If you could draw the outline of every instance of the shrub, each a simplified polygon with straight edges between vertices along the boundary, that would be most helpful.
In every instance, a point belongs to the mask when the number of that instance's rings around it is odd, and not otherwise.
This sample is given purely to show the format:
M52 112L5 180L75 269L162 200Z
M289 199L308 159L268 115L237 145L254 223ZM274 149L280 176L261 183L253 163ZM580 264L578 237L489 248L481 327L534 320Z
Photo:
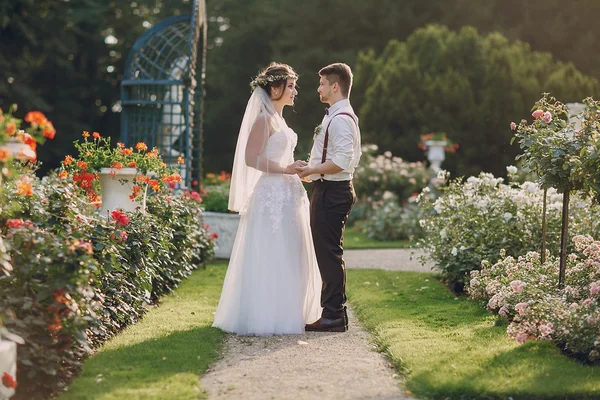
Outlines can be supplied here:
M509 321L507 333L520 343L530 340L551 340L569 354L581 360L591 362L600 362L600 269L600 241L594 241L591 236L574 236L574 252L568 255L564 289L558 288L559 259L550 255L542 265L540 254L536 252L530 252L516 259L502 251L500 260L495 263L485 261L482 265L481 271L472 271L468 291L471 298L482 301L488 309Z
M419 196L419 203L426 215L421 223L425 231L425 237L419 244L429 251L431 256L442 271L446 280L454 290L461 291L468 277L470 271L479 269L483 259L493 263L498 260L501 249L505 249L508 255L516 257L531 251L539 250L541 241L542 200L543 192L537 184L531 182L503 184L503 179L482 172L478 177L471 177L466 180L456 179L443 188L441 197L434 199L423 193ZM572 235L581 234L600 234L599 220L595 216L599 211L598 206L594 206L580 198L574 198L569 216ZM557 253L560 240L562 197L555 189L548 189L548 249L553 253Z
M410 198L405 206L400 206L397 196L389 192L384 192L382 199L374 203L372 212L370 216L362 225L362 231L370 238L383 241L390 240L412 240L422 239L424 232L419 222L423 217L423 212L415 201L416 195Z

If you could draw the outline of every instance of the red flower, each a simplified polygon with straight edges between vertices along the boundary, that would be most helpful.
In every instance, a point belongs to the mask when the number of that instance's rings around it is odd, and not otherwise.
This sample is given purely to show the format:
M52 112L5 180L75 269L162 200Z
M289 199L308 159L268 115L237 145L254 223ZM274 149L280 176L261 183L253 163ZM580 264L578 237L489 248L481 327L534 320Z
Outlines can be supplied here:
M24 223L23 219L9 219L8 221L7 219L6 226L9 228L13 228L13 229L21 227Z
M212 233L211 235L210 233L210 238L211 240L215 240L219 238L219 237L218 233Z
M16 389L18 385L18 384L14 377L6 372L5 372L2 377L2 384L6 387L10 389Z
M202 202L202 200L199 193L195 191L191 191L193 192L190 192L189 197L190 197L198 202Z
M111 217L115 220L116 220L119 225L123 226L127 225L130 221L130 219L127 215L127 214L119 210L115 210L111 213Z

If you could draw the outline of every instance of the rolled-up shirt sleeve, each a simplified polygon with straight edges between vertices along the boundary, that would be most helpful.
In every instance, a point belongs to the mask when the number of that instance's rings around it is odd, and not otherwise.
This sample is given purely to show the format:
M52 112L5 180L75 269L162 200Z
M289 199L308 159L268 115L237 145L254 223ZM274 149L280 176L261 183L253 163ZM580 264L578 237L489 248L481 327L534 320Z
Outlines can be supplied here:
M330 142L328 145L328 158L337 166L345 170L350 166L354 156L354 141L356 140L356 136L354 132L355 128L355 123L350 117L344 116L339 116L332 120L330 128Z

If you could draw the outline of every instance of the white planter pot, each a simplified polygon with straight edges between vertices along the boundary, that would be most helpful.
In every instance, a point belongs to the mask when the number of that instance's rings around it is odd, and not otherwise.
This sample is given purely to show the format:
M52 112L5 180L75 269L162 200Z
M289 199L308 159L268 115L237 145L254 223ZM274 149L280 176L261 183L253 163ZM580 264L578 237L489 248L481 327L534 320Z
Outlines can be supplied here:
M10 341L6 341L0 340L0 378L6 373L10 374L16 380L17 366L16 362L17 358L17 350L16 343ZM15 390L6 387L0 383L0 400L8 399L15 394Z
M215 256L218 258L230 258L232 251L240 220L240 215L238 214L221 213L213 212L204 212L203 214L204 224L209 225L209 231L212 233L216 233L220 236L216 240L216 245Z
M124 211L135 211L136 207L141 207L143 212L145 212L146 204L146 195L145 184L138 184L144 188L142 193L138 196L138 200L134 201L129 198L132 192L132 187L138 183L135 182L136 172L136 168L124 168L117 170L110 168L102 168L99 174L99 179L101 187L101 191L102 205L100 209L101 215L105 216L116 209L121 209ZM110 171L114 171L115 176L110 175Z
M431 165L431 166L436 172L440 170L441 164L445 158L445 146L447 145L447 141L436 141L431 140L424 142L427 147L427 158Z

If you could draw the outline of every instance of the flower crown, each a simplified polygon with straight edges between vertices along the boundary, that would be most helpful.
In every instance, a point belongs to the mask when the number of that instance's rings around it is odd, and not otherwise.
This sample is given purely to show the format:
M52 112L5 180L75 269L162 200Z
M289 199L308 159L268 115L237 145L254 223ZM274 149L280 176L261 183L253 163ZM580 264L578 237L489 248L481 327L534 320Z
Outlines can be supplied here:
M260 75L250 82L250 86L253 92L258 85L263 88L269 83L273 83L279 81L290 79L297 79L298 75L286 74L284 75Z

